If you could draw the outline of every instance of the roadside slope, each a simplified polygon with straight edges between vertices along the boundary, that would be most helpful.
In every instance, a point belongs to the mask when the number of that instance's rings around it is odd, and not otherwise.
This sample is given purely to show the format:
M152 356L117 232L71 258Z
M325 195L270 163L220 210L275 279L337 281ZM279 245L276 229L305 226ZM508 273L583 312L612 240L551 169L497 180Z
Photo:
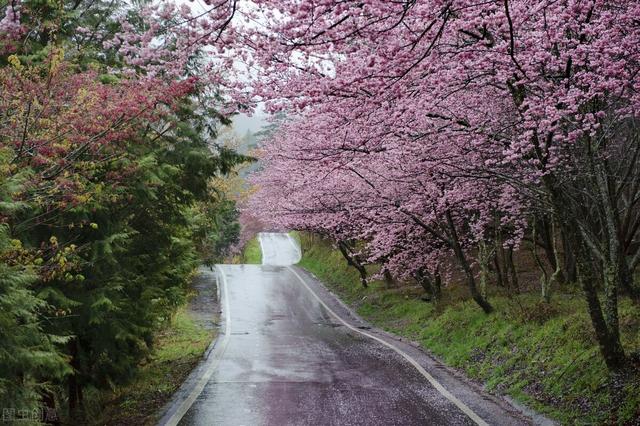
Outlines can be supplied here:
M485 315L472 303L462 300L451 300L438 306L420 300L420 291L413 287L386 288L381 282L373 282L368 290L360 286L357 272L348 266L339 253L326 241L301 234L295 236L302 242L303 256L299 265L314 274L325 283L365 319L375 325L416 342L447 364L458 369L496 393L509 395L521 402L564 423L596 424L605 423L635 424L640 415L640 385L636 382L617 389L605 372L580 298L573 295L556 295L551 308L545 309L539 304L537 295L523 295L513 298L493 297L498 312L489 316ZM622 304L621 317L624 344L630 352L639 348L640 311L626 301Z
M202 267L194 278L192 284L192 294L187 304L180 308L167 326L155 335L153 351L148 361L141 368L131 383L112 392L103 392L96 396L95 407L90 407L96 411L90 424L101 425L154 425L160 416L158 412L170 399L203 358L203 355L216 335L216 318L218 310L215 280L207 268Z

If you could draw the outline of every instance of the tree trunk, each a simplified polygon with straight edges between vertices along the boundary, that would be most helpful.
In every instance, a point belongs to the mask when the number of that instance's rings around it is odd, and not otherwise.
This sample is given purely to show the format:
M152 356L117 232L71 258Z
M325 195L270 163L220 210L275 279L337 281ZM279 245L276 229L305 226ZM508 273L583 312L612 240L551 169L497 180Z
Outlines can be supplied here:
M575 256L571 248L567 238L564 230L561 230L561 238L562 238L564 273L567 282L574 283L578 281L577 274L577 266Z
M640 303L640 290L635 285L632 272L626 259L626 256L623 252L620 256L620 264L618 267L618 278L620 285L621 289L636 303Z
M621 275L620 266L626 264L622 248L623 246L620 240L619 225L619 217L617 213L616 207L611 195L611 189L607 177L607 171L605 165L601 164L597 168L596 179L603 208L605 228L604 230L608 240L606 255L602 265L603 273L604 295L604 316L611 344L615 350L620 350L620 357L623 361L625 357L620 341L619 330L618 295Z
M437 270L432 276L428 271L419 270L415 275L415 279L422 287L427 295L432 299L436 301L441 298L441 276Z
M60 418L56 410L56 406L55 397L54 393L48 390L44 390L41 395L43 407L42 419L41 420L47 424L54 425L61 425Z
M509 247L506 251L506 264L507 268L510 278L510 286L518 293L520 292L518 279L516 270L515 265L513 259L513 247Z
M77 377L79 364L78 361L78 348L77 341L74 337L69 343L70 364L74 371L68 376L68 407L69 417L75 420L78 416L78 384Z
M480 273L479 277L480 281L480 292L482 296L486 301L487 297L487 285L489 278L489 263L493 253L487 248L485 241L481 239L478 245L478 261L480 269Z
M442 279L438 269L434 274L433 285L433 287L434 297L438 300L442 299L441 298Z
M622 369L626 363L626 359L623 348L619 339L619 333L611 329L607 324L594 283L596 277L593 271L593 266L591 256L587 256L588 248L580 249L579 259L577 263L578 271L578 277L584 293L588 308L589 313L599 347L601 353L609 370L612 371L618 371Z
M583 290L592 324L600 350L608 369L613 372L620 371L626 364L626 359L619 335L617 296L619 256L621 246L617 225L618 221L615 205L608 182L605 168L606 164L598 163L601 159L593 157L590 152L591 159L588 164L591 169L589 176L596 178L590 189L597 196L590 198L594 204L589 211L584 210L584 206L576 206L571 196L565 195L564 191L572 189L559 186L552 175L543 176L543 181L547 189L554 209L555 217L559 219L565 239L564 253L572 251L576 258L578 280ZM598 297L597 282L603 283L604 291L604 310ZM601 279L597 280L595 269L602 265ZM597 233L591 232L592 224L599 228ZM594 215L591 210L598 211Z
M344 241L338 241L338 247L341 253L349 265L357 269L359 273L361 283L364 288L368 288L366 268L360 263L356 256L352 255L349 247Z
M383 273L384 280L386 288L390 289L395 287L395 281L390 273L386 268Z
M498 253L499 250L496 250L493 257L494 262L494 266L496 274L496 280L497 280L496 284L500 287L504 287L505 285L504 283L502 269L500 265Z
M414 276L416 281L423 289L427 295L431 296L431 290L432 292L431 284L429 281L428 277L423 273L419 271Z
M558 230L557 218L553 217L551 227L551 231L552 239L551 237L552 249L555 261L555 269L551 275L549 282L549 295L552 288L557 284L561 284L565 282L565 278L563 274L563 265L562 258L559 251L560 249L560 238Z
M542 245L545 255L546 259L553 270L557 269L556 268L556 261L553 250L552 231L548 229L548 225L547 220L543 220L540 231L540 235L543 242Z
M542 300L546 303L550 303L550 279L547 271L544 264L541 260L537 250L538 244L536 243L538 235L539 222L534 219L532 222L532 238L533 242L532 247L532 254L535 261L538 267L541 271L540 283L541 289L541 296Z
M453 251L465 274L468 288L473 299L483 310L487 314L493 312L493 307L480 293L477 288L473 272L468 262L460 244L456 228L450 213L448 210L446 214L447 223L451 234L451 240Z
M85 408L83 392L83 388L81 383L77 383L77 391L78 405L80 412L84 418L85 412Z

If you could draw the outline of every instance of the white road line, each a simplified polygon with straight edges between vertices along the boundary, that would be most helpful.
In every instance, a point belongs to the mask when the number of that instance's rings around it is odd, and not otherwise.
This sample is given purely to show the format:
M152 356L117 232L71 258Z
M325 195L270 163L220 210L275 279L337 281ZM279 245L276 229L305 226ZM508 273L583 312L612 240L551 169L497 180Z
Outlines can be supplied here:
M302 255L301 248L299 245L292 237L289 233L286 233L287 236L289 241L294 248L298 257L295 263L298 263L301 259Z
M260 245L261 251L262 257L261 255L262 260L262 264L265 265L265 261L266 255L265 257L265 252L263 244L262 237L264 233L260 232L262 233L258 233L258 240Z
M382 339L376 336L361 330L349 324L331 309L310 287L306 282L291 266L287 268L295 275L311 294L327 311L346 327L355 332L370 338L393 350L404 358L412 365L424 376L437 391L460 409L465 414L478 425L485 426L489 425L466 405L452 394L430 374L413 358L402 350Z
M192 391L172 416L163 424L166 426L176 426L192 405L200 394L210 379L213 373L218 366L229 342L231 333L231 319L229 307L229 302L226 277L220 265L215 267L219 272L221 279L223 290L222 294L224 299L223 303L225 315L225 323L224 336L219 346L219 350L211 353L212 360Z

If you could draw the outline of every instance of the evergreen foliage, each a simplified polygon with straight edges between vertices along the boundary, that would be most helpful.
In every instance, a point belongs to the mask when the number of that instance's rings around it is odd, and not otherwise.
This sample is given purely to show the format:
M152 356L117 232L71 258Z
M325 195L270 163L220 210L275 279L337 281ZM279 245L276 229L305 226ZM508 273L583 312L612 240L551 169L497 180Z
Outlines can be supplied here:
M12 239L7 225L0 222L0 343L0 407L14 407L24 410L35 410L39 395L48 391L47 385L51 379L59 379L70 371L66 361L57 350L55 344L65 342L61 337L47 334L44 330L43 324L49 319L42 315L48 307L45 301L37 297L31 288L37 278L33 265L25 261L21 240ZM0 151L0 216L8 217L26 207L23 203L13 200L10 196L22 187L26 173L20 173L10 176L11 167L8 162L10 150Z
M235 202L213 186L213 179L229 174L247 158L215 142L219 127L230 123L229 118L216 108L224 102L197 47L186 52L175 45L182 27L169 25L162 33L168 43L164 47L147 35L156 12L145 3L31 0L0 5L0 60L0 342L0 406L18 410L55 409L60 416L83 420L87 389L113 389L131 380L151 350L154 333L167 322L185 300L192 275L198 264L220 262L228 253L229 247L237 242L239 231ZM149 69L161 59L175 68L159 74ZM160 56L133 60L126 55L149 54L148 40ZM130 39L135 46L124 52L116 42ZM199 21L185 22L197 28Z

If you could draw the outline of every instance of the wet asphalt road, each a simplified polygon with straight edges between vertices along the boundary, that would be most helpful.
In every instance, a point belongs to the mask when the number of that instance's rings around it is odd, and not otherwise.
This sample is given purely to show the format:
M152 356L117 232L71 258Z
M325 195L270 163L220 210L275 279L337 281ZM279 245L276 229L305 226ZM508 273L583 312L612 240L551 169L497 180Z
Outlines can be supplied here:
M218 359L201 392L180 421L180 425L457 425L475 424L471 419L433 387L416 369L397 353L375 341L351 331L332 317L286 265L298 262L300 251L286 234L261 234L264 265L223 265L218 267L226 282L222 289L227 311L226 329L230 333L219 345Z

